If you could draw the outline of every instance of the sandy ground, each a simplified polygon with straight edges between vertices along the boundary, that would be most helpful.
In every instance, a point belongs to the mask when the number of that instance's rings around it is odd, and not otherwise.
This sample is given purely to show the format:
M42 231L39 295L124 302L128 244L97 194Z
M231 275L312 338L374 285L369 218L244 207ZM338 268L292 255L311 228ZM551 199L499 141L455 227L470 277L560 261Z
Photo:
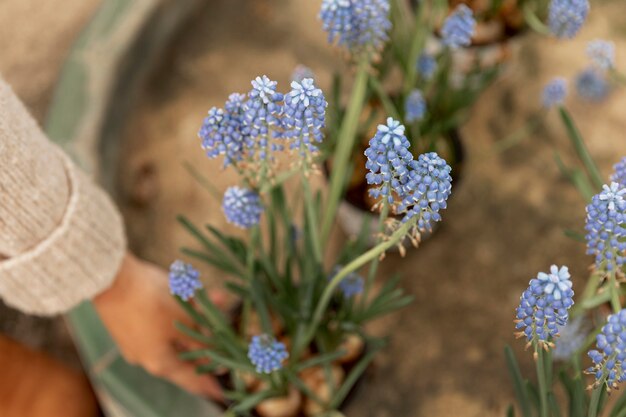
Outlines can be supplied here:
M64 0L50 1L28 0L2 0L0 4L0 75L11 84L16 93L24 102L38 122L44 123L46 110L51 100L54 87L64 60L74 40L96 9L100 2L96 0ZM42 348L78 367L78 360L62 319L43 319L26 316L3 305L0 300L0 331L35 348Z
M346 411L348 416L502 416L513 395L503 358L503 345L512 344L521 355L525 371L532 365L528 354L523 355L523 343L512 338L514 310L529 279L553 263L570 265L577 288L583 284L589 261L582 245L564 236L564 228L581 230L584 222L584 202L559 174L552 157L555 148L567 149L566 138L555 114L550 114L535 134L506 152L495 152L494 144L518 127L539 108L540 89L553 75L571 77L586 64L584 45L596 36L616 38L619 50L625 50L626 42L617 30L625 19L606 16L623 16L624 6L613 2L597 8L583 33L574 42L562 42L526 35L504 76L483 96L462 131L468 154L466 169L444 216L443 226L432 239L403 259L391 254L383 264L380 278L397 271L404 275L403 284L417 299L409 308L372 326L372 331L392 335L390 347L377 359L375 367ZM205 160L195 135L204 114L211 105L220 105L231 91L248 91L250 78L265 72L285 90L291 70L299 62L313 67L323 88L328 86L330 71L339 64L341 58L328 47L315 16L317 2L303 3L233 0L211 3L177 40L165 64L154 77L137 112L132 117L122 155L128 160L119 174L120 195L134 247L147 258L166 265L178 256L177 248L191 241L172 219L180 212L199 223L225 224L218 203L191 180L181 164L190 161L222 189L237 181L232 172L219 173L220 162ZM572 97L567 104L580 119L581 128L606 176L619 155L626 154L626 143L621 137L626 95L615 91L605 103L591 106ZM208 283L217 285L221 277L207 268ZM626 68L626 58L617 59ZM565 159L573 161L566 149Z

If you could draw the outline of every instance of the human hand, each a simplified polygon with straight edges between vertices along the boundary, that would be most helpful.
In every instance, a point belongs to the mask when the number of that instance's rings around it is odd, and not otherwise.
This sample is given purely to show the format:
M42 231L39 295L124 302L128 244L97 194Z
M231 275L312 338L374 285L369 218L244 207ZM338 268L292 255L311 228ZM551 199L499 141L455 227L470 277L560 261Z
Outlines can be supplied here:
M178 351L198 348L197 344L185 337L174 328L174 321L179 321L192 326L191 321L170 295L166 272L153 264L140 260L127 252L116 278L111 287L100 294L93 300L99 315L127 361L141 366L151 373L169 380L193 393L205 395L217 400L222 400L222 393L218 382L210 376L197 374L193 364L179 359L177 355ZM219 305L220 301L213 295L214 302Z

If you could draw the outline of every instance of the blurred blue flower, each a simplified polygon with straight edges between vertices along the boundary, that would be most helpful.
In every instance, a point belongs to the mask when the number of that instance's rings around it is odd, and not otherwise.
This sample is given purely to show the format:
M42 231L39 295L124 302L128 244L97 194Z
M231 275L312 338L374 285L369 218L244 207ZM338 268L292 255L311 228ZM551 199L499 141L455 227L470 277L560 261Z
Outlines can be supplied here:
M363 292L364 286L364 279L359 274L355 272L350 272L347 276L343 278L338 287L342 294L344 298L348 299L353 297ZM329 281L333 279L342 268L342 265L338 265L333 269L333 273L328 277Z
M223 198L222 207L228 222L240 228L249 228L260 223L260 217L264 209L263 208L259 195L254 191L236 186L227 188Z
M614 170L613 174L611 175L610 180L619 184L620 188L626 188L626 157L623 157L620 161L613 166Z
M309 78L314 79L315 77L313 71L308 67L304 65L300 64L298 65L297 65L292 73L291 77L291 81L295 81L299 83L301 83L304 79Z
M434 56L426 53L422 53L418 59L416 64L418 73L426 80L431 79L437 69L437 63Z
M202 288L203 286L199 279L199 272L190 264L188 264L180 260L176 260L171 264L169 272L169 282L170 292L175 295L186 301L193 297L196 291Z
M567 94L567 83L565 79L561 78L554 78L544 87L542 96L543 106L546 108L551 108L555 106L559 106L563 104Z
M606 324L602 327L602 331L596 337L596 344L597 350L589 350L588 355L593 362L593 366L587 369L587 372L593 374L596 380L595 387L605 383L609 390L617 388L617 384L626 379L626 310L622 310L617 313L609 316Z
M419 231L432 230L432 223L441 220L440 210L447 208L447 200L451 193L452 179L451 174L451 168L444 159L434 152L421 154L417 160L411 162L408 181L404 183L402 195L403 199L397 210L398 213L405 213L404 223L414 216L420 216L417 225Z
M366 175L366 180L368 184L377 186L369 189L370 196L376 199L380 197L387 198L389 203L393 203L394 199L392 191L401 196L404 190L403 185L408 178L409 165L414 158L409 150L410 144L404 133L406 128L395 120L389 117L386 125L379 125L376 134L369 142L369 146L364 153L367 158L366 167L369 171Z
M555 347L553 352L553 356L556 360L567 361L583 347L586 339L590 331L590 327L588 322L581 315L569 321L563 326L558 326L559 337L555 341Z
M601 101L608 95L609 89L609 85L603 73L596 69L590 67L580 72L576 77L575 83L578 95L584 99L592 101Z
M302 157L305 157L319 150L314 143L320 143L323 139L323 129L325 126L325 114L327 103L321 90L315 86L313 79L307 78L300 83L294 80L291 84L292 90L284 97L284 119L285 137L291 141L290 149L299 149Z
M551 0L549 7L548 18L548 26L555 37L571 39L579 32L587 17L590 8L588 0Z
M281 369L283 365L283 361L287 359L289 355L284 344L278 341L272 336L265 334L254 336L253 337L248 349L248 357L258 373L263 373L268 374Z
M596 267L600 269L604 268L608 271L616 270L624 264L625 259L623 254L626 247L624 240L626 236L626 229L622 226L626 220L625 214L626 210L626 202L623 198L626 194L626 188L621 187L618 183L612 182L610 186L604 184L602 192L592 197L591 203L587 206L586 227L587 253L595 256Z
M405 118L407 122L412 123L416 121L420 120L424 117L426 110L426 103L421 91L417 89L413 89L409 94L406 99L405 106Z
M328 34L329 43L336 43L356 55L364 53L369 54L381 50L388 39L388 32L391 28L389 17L390 6L388 0L323 0L319 16L322 21L323 28Z
M602 40L595 40L588 43L587 48L587 55L595 66L603 70L607 70L614 67L615 59L615 47L613 42Z
M568 318L568 310L574 303L572 285L567 266L559 268L555 265L551 265L550 273L541 273L529 282L529 286L523 293L520 299L520 304L516 311L516 329L521 329L520 335L524 335L529 343L549 344L559 335L559 329L566 325Z
M454 49L464 46L469 46L476 27L476 21L473 15L473 11L465 4L459 4L456 8L453 13L448 16L444 22L441 30L441 34L443 39L443 43L447 46Z

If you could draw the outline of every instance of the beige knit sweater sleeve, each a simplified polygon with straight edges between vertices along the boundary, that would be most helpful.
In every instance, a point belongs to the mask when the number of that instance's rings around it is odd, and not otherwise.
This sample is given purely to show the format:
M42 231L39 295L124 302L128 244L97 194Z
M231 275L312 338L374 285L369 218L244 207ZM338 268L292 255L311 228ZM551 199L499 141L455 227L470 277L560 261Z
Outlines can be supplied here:
M0 297L8 304L28 313L50 315L66 311L78 303L95 295L110 285L117 272L125 250L125 240L122 220L110 199L75 166L61 149L49 141L9 86L0 77Z

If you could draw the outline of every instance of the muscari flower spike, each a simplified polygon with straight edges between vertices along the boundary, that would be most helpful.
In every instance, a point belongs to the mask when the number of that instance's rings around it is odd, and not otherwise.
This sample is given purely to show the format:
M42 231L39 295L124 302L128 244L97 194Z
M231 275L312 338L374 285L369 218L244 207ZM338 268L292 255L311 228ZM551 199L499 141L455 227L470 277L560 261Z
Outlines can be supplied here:
M363 292L364 286L364 279L359 274L355 272L351 272L340 282L338 287L344 298L347 299L351 298ZM328 278L329 281L336 276L338 272L342 269L342 265L337 265L334 269L332 274Z
M469 46L476 27L476 21L473 15L473 11L465 4L459 4L453 12L453 13L446 18L442 27L441 32L444 44L449 47L455 49L465 46Z
M595 40L588 43L586 53L596 67L602 70L608 70L614 67L615 61L615 47L613 42L602 40Z
M555 346L553 352L553 356L556 360L567 361L583 347L590 330L589 324L581 315L569 321L565 326L558 326L559 337L555 341Z
M417 226L420 231L432 231L432 224L441 220L440 210L447 208L447 200L451 193L451 168L444 159L434 152L421 154L416 161L412 161L408 180L405 184L402 202L399 206L397 212L406 213L402 221L405 222L415 216L419 216Z
M614 171L610 178L612 182L615 182L619 184L620 188L626 188L626 157L623 157L620 161L613 166Z
M222 207L228 222L238 227L246 229L258 224L260 221L260 217L264 209L263 208L259 195L254 191L236 186L232 186L227 189L223 198Z
M364 153L367 158L366 167L369 171L366 175L367 184L376 186L369 189L370 196L376 199L380 197L386 198L391 205L394 201L394 193L401 197L404 193L404 183L408 180L409 166L414 157L409 150L410 144L404 133L406 128L393 118L389 117L386 125L379 125L376 134L369 142L369 146Z
M322 22L324 31L328 32L328 39L331 44L335 42L340 46L344 47L354 55L359 55L363 54L370 55L382 49L388 38L388 32L391 28L389 17L390 8L389 0L323 0L319 16Z
M277 82L270 80L266 75L257 77L251 81L252 88L248 94L248 99L243 106L243 122L246 134L249 139L246 145L246 149L249 157L255 158L264 161L271 159L274 151L281 150L283 147L273 141L277 137L279 129L281 126L281 118L283 95L276 91ZM278 128L271 132L271 128Z
M549 5L548 20L548 26L553 35L559 38L568 39L574 38L580 30L586 19L590 8L588 0L552 0Z
M567 95L567 83L565 79L561 78L554 78L544 87L542 95L543 106L548 109L557 106L562 105Z
M426 104L425 100L421 91L417 89L413 89L409 94L406 99L405 104L405 117L407 122L412 123L416 121L421 120L424 116L426 112Z
M212 159L222 155L224 156L224 166L236 163L242 159L244 147L248 139L244 131L243 122L243 102L246 96L235 93L230 95L228 100L225 105L225 110L214 107L210 109L198 133L199 138L202 140L202 147L206 152L207 156Z
M604 184L602 192L594 196L586 209L587 213L585 231L586 229L587 254L594 255L596 267L608 271L616 271L625 263L624 251L626 247L624 240L626 236L626 230L622 225L626 220L626 202L623 198L626 194L626 188L621 187L618 183L612 182L610 186Z
M525 336L530 345L536 343L540 345L552 346L553 341L559 334L559 328L566 325L568 320L568 310L574 304L572 284L567 266L559 267L552 265L549 273L540 272L537 276L529 282L529 287L525 290L520 298L520 304L516 311L516 329L520 329L519 337Z
M199 279L199 273L192 265L179 260L177 260L171 264L169 272L169 282L170 292L185 301L187 301L194 296L195 292L203 287L203 286Z
M284 344L278 341L272 336L265 334L253 336L248 351L248 357L258 373L262 373L269 374L282 368L283 364L283 361L287 359L289 355Z
M437 69L437 63L435 59L431 54L423 53L418 59L416 64L418 73L426 80L430 80L435 73Z
M312 154L318 151L316 144L322 142L323 136L323 130L325 126L325 114L327 103L324 97L322 90L315 86L313 79L307 78L300 83L294 80L291 84L292 89L284 98L284 127L285 131L284 135L290 142L290 149L298 149L302 158L308 158Z
M300 64L295 67L295 68L291 75L291 81L294 81L300 83L305 79L308 78L314 79L315 77L313 71L308 67L304 65Z
M581 71L576 77L575 82L577 94L584 99L592 101L600 101L604 99L609 92L609 85L603 73L596 69L591 67Z
M589 350L588 355L593 362L593 366L587 369L587 373L593 374L595 378L594 386L597 387L605 383L608 390L616 389L618 384L626 379L626 309L619 312L609 316L606 324L602 327L602 331L596 337L596 344L597 350Z

